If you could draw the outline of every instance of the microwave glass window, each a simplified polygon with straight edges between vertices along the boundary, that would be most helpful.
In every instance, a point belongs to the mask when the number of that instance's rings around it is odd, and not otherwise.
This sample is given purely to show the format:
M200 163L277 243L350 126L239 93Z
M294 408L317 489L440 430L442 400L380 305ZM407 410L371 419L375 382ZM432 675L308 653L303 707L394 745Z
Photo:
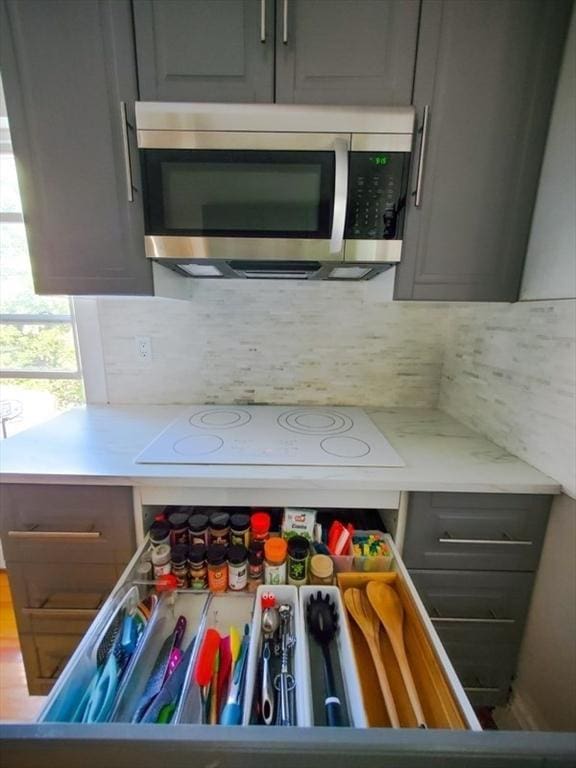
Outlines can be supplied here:
M316 164L302 165L284 164L280 167L262 163L240 163L232 165L224 163L210 163L187 164L162 162L162 184L166 227L171 230L189 229L213 230L221 228L252 231L275 231L282 229L312 232L318 230L321 180L321 166Z
M334 179L334 154L330 152L221 150L145 150L143 154L144 174L147 187L146 226L147 234L284 237L329 238L332 214Z

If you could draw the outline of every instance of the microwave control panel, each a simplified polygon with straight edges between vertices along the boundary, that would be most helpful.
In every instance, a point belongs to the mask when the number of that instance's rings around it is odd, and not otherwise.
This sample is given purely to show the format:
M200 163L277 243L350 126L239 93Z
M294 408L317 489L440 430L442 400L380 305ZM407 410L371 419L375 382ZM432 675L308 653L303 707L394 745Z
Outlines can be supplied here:
M345 231L345 239L402 239L406 198L407 179L410 154L402 152L367 152L351 151L349 155L348 201Z

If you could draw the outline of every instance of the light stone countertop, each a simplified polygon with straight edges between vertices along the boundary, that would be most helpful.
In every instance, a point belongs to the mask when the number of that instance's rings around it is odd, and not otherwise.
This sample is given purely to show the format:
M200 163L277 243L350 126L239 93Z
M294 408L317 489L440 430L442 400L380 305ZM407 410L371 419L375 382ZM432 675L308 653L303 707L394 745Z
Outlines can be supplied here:
M400 468L354 468L281 466L149 465L135 464L134 457L187 406L92 406L72 410L44 424L21 433L0 443L0 470L3 482L124 485L143 486L191 486L207 488L278 488L326 490L428 491L557 494L562 490L560 484L438 410L411 408L364 409L402 457L407 466Z

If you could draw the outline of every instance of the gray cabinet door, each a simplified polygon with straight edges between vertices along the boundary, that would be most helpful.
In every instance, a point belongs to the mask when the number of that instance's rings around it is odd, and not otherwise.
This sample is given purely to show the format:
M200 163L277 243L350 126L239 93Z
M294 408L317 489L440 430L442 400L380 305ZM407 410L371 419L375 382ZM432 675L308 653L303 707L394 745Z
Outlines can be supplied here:
M420 4L418 0L302 0L276 0L276 101L280 103L366 105L409 105L411 100Z
M274 70L274 0L162 0L133 0L140 94L142 100L225 102L272 102Z
M420 125L426 104L430 107L420 206L415 209L413 197L409 203L401 264L397 269L395 299L515 301L518 294L548 124L572 0L423 0L414 94ZM415 179L417 162L413 166Z
M144 254L142 207L137 189L129 203L125 140L135 140L122 121L121 102L125 102L130 123L137 89L129 0L69 2L65 0L3 0L0 6L1 52L0 62L20 186L35 288L38 294L146 294L152 292L151 267ZM131 169L137 188L138 168L134 154Z

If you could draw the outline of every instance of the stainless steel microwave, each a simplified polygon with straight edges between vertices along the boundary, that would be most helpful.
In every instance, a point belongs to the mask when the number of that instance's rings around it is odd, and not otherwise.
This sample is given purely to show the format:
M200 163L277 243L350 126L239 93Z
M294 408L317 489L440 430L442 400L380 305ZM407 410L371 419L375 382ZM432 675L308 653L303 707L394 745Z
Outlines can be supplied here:
M414 120L413 108L375 108L242 104L173 103L136 103L136 129L142 167L146 256L187 275L223 277L274 277L365 279L400 261Z

